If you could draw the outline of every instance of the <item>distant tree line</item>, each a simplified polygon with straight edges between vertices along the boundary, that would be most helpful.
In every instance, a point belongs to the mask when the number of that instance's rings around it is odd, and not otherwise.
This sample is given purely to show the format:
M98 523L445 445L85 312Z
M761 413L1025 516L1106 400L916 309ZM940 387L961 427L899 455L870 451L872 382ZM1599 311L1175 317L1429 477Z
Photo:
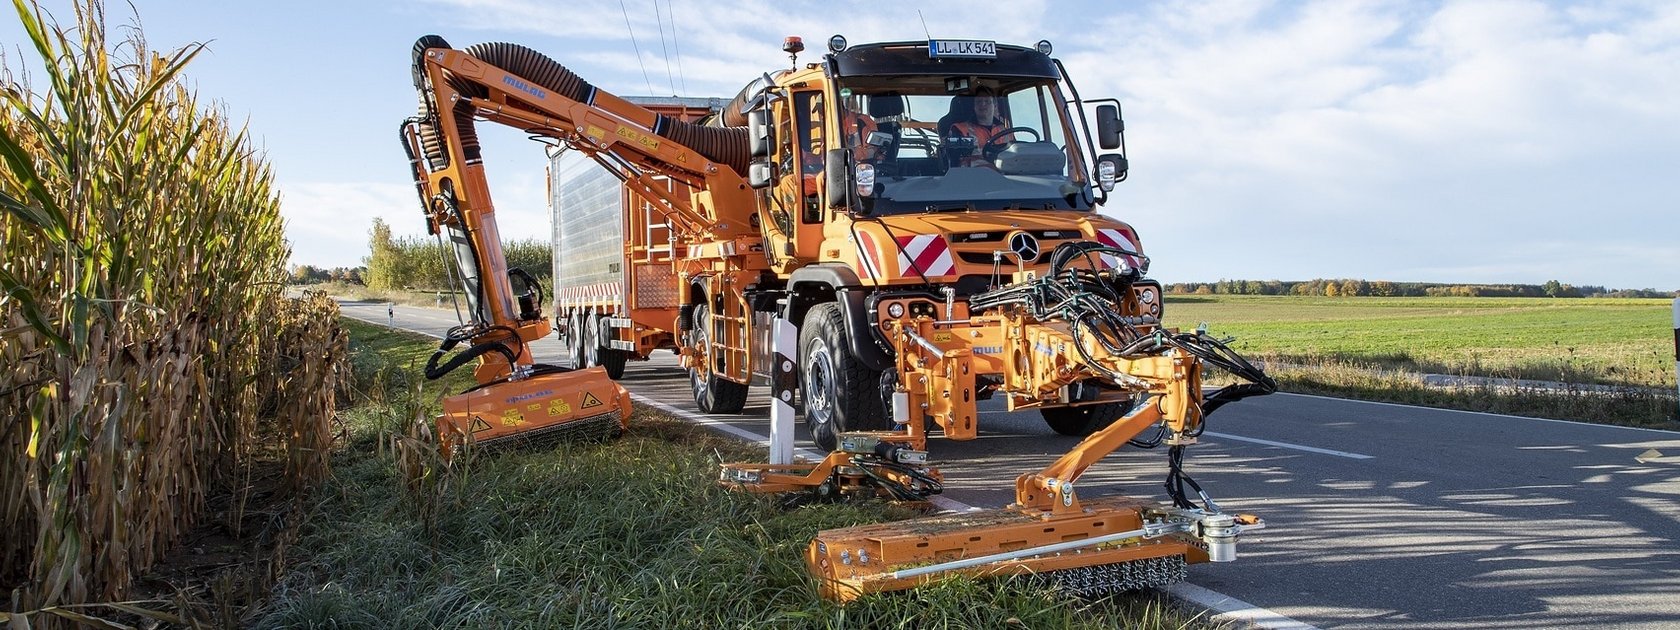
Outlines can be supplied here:
M290 276L289 280L291 284L315 284L333 282L348 284L364 284L365 267L342 267L326 268L309 265L293 265L290 269Z
M389 225L376 218L370 231L370 254L364 261L366 265L362 275L363 282L371 289L449 290L452 286L450 275L454 264L452 251L433 237L393 237ZM502 249L509 268L520 268L539 280L546 290L551 285L552 267L552 245L545 241L529 239L502 243Z
M1165 288L1168 293L1185 294L1340 296L1409 297L1543 297L1566 298L1591 297L1644 298L1680 297L1680 291L1666 292L1649 289L1613 289L1591 285L1576 286L1551 280L1543 284L1453 284L1354 279L1319 279L1305 281L1251 280L1224 279L1206 283L1189 282L1168 284Z

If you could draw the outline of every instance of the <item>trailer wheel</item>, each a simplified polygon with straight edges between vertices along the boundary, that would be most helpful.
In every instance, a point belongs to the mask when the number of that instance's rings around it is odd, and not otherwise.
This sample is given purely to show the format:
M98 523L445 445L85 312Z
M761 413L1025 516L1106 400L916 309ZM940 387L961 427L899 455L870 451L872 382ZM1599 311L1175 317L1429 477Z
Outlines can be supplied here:
M590 367L604 367L610 379L617 380L622 378L628 356L626 351L605 346L612 335L605 332L606 321L604 316L597 315L590 319L589 327L591 340L590 355L588 362Z
M584 349L584 320L580 312L573 312L567 317L568 325L566 340L567 357L573 369L582 369L586 367Z
M799 344L802 361L801 390L805 405L805 420L816 444L824 450L832 451L838 447L838 433L852 431L886 430L890 428L881 400L880 373L869 369L849 353L841 304L830 302L813 306L802 324Z
M748 391L748 386L716 376L708 365L706 369L689 368L691 387L697 406L702 412L712 414L738 414L744 407ZM695 308L695 327L689 332L690 346L706 350L705 355L710 357L709 338L711 324L708 307L703 304Z
M595 367L599 365L599 321L596 315L590 314L582 316L581 348L584 367Z
M1088 436L1111 424L1131 408L1132 404L1129 400L1070 407L1041 408L1040 412L1047 425L1059 434L1078 437Z

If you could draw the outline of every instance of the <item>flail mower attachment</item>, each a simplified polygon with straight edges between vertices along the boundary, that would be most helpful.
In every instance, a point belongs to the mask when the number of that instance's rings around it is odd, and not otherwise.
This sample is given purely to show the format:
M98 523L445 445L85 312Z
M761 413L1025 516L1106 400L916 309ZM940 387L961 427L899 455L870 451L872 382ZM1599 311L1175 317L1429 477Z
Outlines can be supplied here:
M632 407L628 391L611 379L604 368L571 369L539 364L521 364L506 342L477 330L478 343L439 366L438 361L458 343L472 339L475 333L462 329L452 331L428 361L425 374L433 380L482 355L487 360L480 370L502 375L488 379L460 394L443 398L443 414L436 418L442 452L450 456L468 441L481 448L537 446L566 441L598 441L617 437L626 431ZM502 360L496 364L487 361L492 357Z
M1256 516L1224 513L1182 470L1182 449L1198 432L1194 419L1185 427L1184 418L1200 418L1199 378L1170 381L1164 390L1144 399L1123 417L1089 437L1044 470L1017 478L1015 503L1001 509L952 514L820 532L807 549L807 568L819 579L822 596L842 602L870 593L911 588L952 575L997 576L1029 575L1073 595L1088 597L1169 585L1184 578L1186 563L1234 561L1239 533L1265 526ZM1125 496L1080 500L1075 488L1076 479L1092 464L1151 428L1157 428L1153 442L1170 444L1168 486L1175 503L1167 506ZM1203 502L1198 506L1184 493L1187 484Z
M601 441L619 436L626 430L631 408L629 393L609 378L603 367L579 370L538 373L522 380L505 382L496 387L479 388L444 399L444 412L438 419L438 427L445 452L451 452L461 438L469 439L480 448L500 448L514 446L537 446L566 441Z

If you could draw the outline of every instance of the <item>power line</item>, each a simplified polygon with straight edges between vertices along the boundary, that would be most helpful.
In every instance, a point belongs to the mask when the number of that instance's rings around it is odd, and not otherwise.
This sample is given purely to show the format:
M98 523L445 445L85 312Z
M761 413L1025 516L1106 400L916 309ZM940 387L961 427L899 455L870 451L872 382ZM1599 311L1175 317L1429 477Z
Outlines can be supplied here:
M649 76L646 71L632 27L623 0L619 0L620 5L627 29L631 38L637 61L641 69L648 92L650 95L654 93Z
M656 13L656 21L660 30L660 40L662 51L662 56L665 62L667 73L667 79L674 97L676 90L675 81L672 72L670 54L666 46L665 31L664 27L665 21L664 17L660 14L659 0L654 0L654 6Z
M674 16L674 9L671 7L670 0L666 0L666 14L671 23L671 36L673 49L677 60L677 66L679 81L681 84L682 89L681 93L685 95L689 93L686 87L686 81L683 71L680 49L678 45L677 32Z

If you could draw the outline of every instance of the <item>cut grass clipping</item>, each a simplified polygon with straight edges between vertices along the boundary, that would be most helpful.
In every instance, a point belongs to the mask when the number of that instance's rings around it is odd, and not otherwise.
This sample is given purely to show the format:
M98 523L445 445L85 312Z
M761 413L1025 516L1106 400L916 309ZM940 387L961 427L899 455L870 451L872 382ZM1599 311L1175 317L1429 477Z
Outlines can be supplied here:
M336 474L305 527L297 568L285 578L258 626L697 628L799 627L1146 628L1208 627L1203 618L1175 609L1157 594L1144 594L1095 602L1070 600L1008 581L959 579L905 593L871 596L843 608L819 600L801 561L803 548L817 530L914 516L910 511L881 503L816 505L783 510L773 498L724 491L715 484L718 461L763 459L765 452L643 407L636 410L628 436L613 442L477 455L417 487L398 472L408 422L429 422L440 392L460 389L465 380L420 385L414 375L433 341L347 319L359 383L369 384L368 399L349 413L353 446L337 456Z

